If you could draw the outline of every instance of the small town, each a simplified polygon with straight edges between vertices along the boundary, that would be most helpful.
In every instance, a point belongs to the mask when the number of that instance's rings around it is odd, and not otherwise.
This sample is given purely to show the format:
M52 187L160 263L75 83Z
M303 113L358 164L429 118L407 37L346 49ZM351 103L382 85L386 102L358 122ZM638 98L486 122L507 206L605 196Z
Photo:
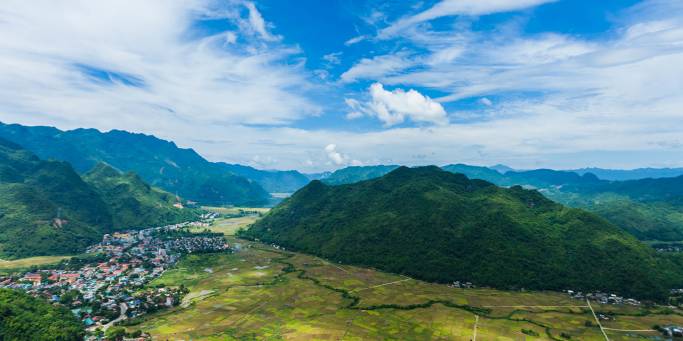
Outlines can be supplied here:
M201 221L183 223L134 231L123 231L104 235L101 242L88 248L84 256L70 259L50 268L34 270L20 274L0 278L0 288L9 288L22 290L36 297L42 297L56 304L67 306L83 323L94 339L118 322L138 317L142 315L178 305L187 291L184 287L174 288L146 286L150 281L158 277L175 264L183 254L209 252L230 252L231 249L221 234L205 231L194 233L188 229L208 226L207 221L215 217L209 214L201 217Z

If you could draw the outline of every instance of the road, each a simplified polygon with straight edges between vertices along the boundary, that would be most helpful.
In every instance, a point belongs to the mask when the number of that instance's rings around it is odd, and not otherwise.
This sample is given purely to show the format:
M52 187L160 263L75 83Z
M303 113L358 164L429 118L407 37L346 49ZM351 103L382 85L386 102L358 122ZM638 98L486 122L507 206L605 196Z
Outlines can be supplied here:
M592 313L595 319L595 320L599 327L606 341L609 341L609 339L599 320L588 299L586 299L586 302Z
M115 323L126 319L127 318L126 313L128 308L126 304L122 302L121 304L120 302L120 314L117 318L102 326L102 330L105 331L110 327L114 325Z

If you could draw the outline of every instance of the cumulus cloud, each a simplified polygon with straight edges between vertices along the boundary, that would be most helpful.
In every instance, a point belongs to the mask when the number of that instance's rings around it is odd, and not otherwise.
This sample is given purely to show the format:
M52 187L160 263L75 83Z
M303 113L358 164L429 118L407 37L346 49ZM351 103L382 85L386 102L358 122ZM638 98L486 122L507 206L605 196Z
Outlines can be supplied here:
M443 125L448 123L447 115L442 105L413 89L406 91L402 89L396 89L392 91L385 90L381 83L374 83L369 87L370 101L365 105L354 99L346 99L346 104L352 109L346 117L351 119L360 117L364 114L377 117L381 121L387 126L395 125L403 122L408 118L414 122L425 122L439 125Z
M350 165L354 166L358 166L362 165L362 162L354 159L352 160L346 155L344 155L337 151L337 146L334 144L328 144L325 148L325 150L327 157L332 163L333 165L338 166Z

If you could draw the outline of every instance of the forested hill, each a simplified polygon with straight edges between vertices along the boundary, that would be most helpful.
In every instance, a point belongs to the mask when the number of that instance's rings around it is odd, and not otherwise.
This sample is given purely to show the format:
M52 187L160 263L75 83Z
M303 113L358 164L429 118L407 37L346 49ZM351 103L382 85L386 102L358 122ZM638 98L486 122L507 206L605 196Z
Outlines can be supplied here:
M81 252L87 246L99 240L100 235L113 225L108 208L97 192L81 179L79 175L66 162L56 161L42 161L31 153L10 142L0 139L0 258L53 254L67 254Z
M66 307L59 305L52 305L41 299L33 297L23 292L7 289L0 289L0 340L24 340L45 341L49 340L72 341L82 340L85 334L82 323Z
M518 185L537 188L548 198L571 207L586 209L599 215L640 239L645 240L677 241L683 239L683 177L663 178L652 178L624 181L609 181L600 179L591 173L542 169L522 171L515 171L503 166L495 167L499 170L486 167L452 163L441 168L454 173L461 173L472 179L482 179L500 186L511 186ZM339 184L350 183L382 176L398 166L365 166L363 167L348 167L334 172L339 175L323 181L330 184Z
M174 207L174 204L182 204L175 195L153 187L144 182L139 176L131 172L124 174L104 163L99 163L82 178L97 191L111 213L114 229L122 229L134 227L141 228L157 226L186 221L195 220L198 216L198 211L191 209Z
M547 199L536 191L526 190L518 186L506 189L481 180L471 180L460 174L453 174L433 166L414 168L401 167L380 178L346 185L330 186L315 180L275 208L242 235L346 263L374 267L431 281L446 282L458 280L501 288L607 290L635 297L663 297L669 288L681 284L681 272L666 260L658 258L654 251L623 231L595 215L578 209L566 208Z
M149 135L131 133L117 130L103 132L93 129L79 129L64 131L51 127L29 127L20 125L0 123L0 137L16 143L29 150L44 159L55 159L69 162L80 173L87 172L99 162L105 162L120 170L134 172L151 185L159 187L172 193L177 193L184 198L208 204L231 204L260 205L268 202L269 195L258 183L227 171L221 165L207 161L191 149L178 148L173 142L165 141Z
M87 246L100 241L103 234L119 229L155 226L192 219L197 213L193 210L173 208L175 197L151 187L133 174L123 174L105 165L100 165L86 176L87 182L82 179L68 163L60 161L43 161L30 152L11 142L0 139L0 258L4 259L43 255L73 254L83 252Z

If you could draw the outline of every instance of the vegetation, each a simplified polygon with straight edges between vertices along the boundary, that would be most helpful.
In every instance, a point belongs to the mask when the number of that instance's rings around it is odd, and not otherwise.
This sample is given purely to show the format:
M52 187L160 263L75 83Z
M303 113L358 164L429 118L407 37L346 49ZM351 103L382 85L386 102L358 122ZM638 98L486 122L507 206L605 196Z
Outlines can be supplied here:
M69 310L62 306L53 306L40 299L32 297L22 292L6 289L0 289L0 340L59 340L63 341L74 340L81 340L85 333L82 325Z
M151 285L185 286L190 290L180 307L146 317L134 325L130 325L128 331L140 329L158 339L227 340L294 339L298 340L321 339L381 340L394 339L421 340L471 340L477 324L477 339L486 340L503 339L560 340L562 332L577 340L605 340L597 325L586 326L585 321L595 319L583 300L573 300L563 293L524 291L502 291L483 288L459 289L364 268L337 264L309 255L283 251L258 243L229 239L232 244L242 244L241 251L230 254L187 255L178 263L177 267L165 273ZM635 340L658 334L647 331L654 324L664 325L683 324L682 310L608 305L592 304L595 311L616 317L602 323L607 329L638 330L642 332L610 330L605 331L611 340Z
M0 139L0 259L11 259L38 256L79 254L88 246L100 240L102 235L121 228L147 227L186 220L196 215L194 210L182 210L172 207L175 197L150 187L133 174L122 175L105 165L100 165L85 176L86 182L66 162L41 160L28 151L11 142Z
M252 167L236 164L219 163L223 168L232 173L249 179L255 181L265 189L268 193L292 193L304 186L310 181L308 177L301 173L295 170L285 171L273 171L259 170Z
M598 178L587 169L574 171L560 171L545 169L525 171L513 171L508 168L498 167L501 171L487 167L473 166L461 164L453 164L442 167L445 171L464 174L469 178L485 180L500 186L513 186L517 185L539 189L546 196L550 199L568 206L585 209L597 214L642 240L653 240L672 241L683 240L683 176L668 178L661 178L668 175L680 175L680 169L646 169L630 171L614 171L595 169L600 174L607 174L614 178L630 178L640 175L649 175L657 177L653 179L640 179L625 181L606 181ZM393 170L397 166L369 166L365 167L349 167L336 171L337 175L323 181L329 184L346 184L379 177Z
M436 282L466 281L499 288L606 290L632 297L664 298L670 288L682 284L681 272L670 260L657 257L653 250L599 217L581 210L566 208L547 199L536 191L525 190L518 186L506 189L481 180L471 180L460 174L449 173L433 167L399 168L381 178L348 185L328 186L316 180L286 200L241 235L328 258L342 263L373 267Z
M55 161L42 161L29 152L8 141L0 140L0 256L4 259L44 255L60 255L80 253L87 246L97 241L112 223L107 207L96 191L83 181L67 163Z
M379 165L375 166L352 166L337 170L327 177L322 180L324 183L333 185L346 184L367 180L380 177L399 167L396 165Z
M180 199L169 193L150 186L134 173L130 172L123 174L106 164L100 163L82 177L97 191L110 210L112 217L114 229L136 227L143 228L163 225L196 219L199 215L197 210L176 208L174 204L181 203Z
M267 203L269 196L267 192L255 182L229 172L220 164L207 161L191 149L178 148L174 143L162 140L152 136L115 130L104 133L94 129L79 129L68 131L62 131L52 127L30 127L13 124L8 125L0 123L0 137L16 143L33 152L41 158L67 161L80 173L87 172L99 162L105 162L119 170L135 172L145 181L172 193L176 193L187 199L207 204L234 204L259 205Z

